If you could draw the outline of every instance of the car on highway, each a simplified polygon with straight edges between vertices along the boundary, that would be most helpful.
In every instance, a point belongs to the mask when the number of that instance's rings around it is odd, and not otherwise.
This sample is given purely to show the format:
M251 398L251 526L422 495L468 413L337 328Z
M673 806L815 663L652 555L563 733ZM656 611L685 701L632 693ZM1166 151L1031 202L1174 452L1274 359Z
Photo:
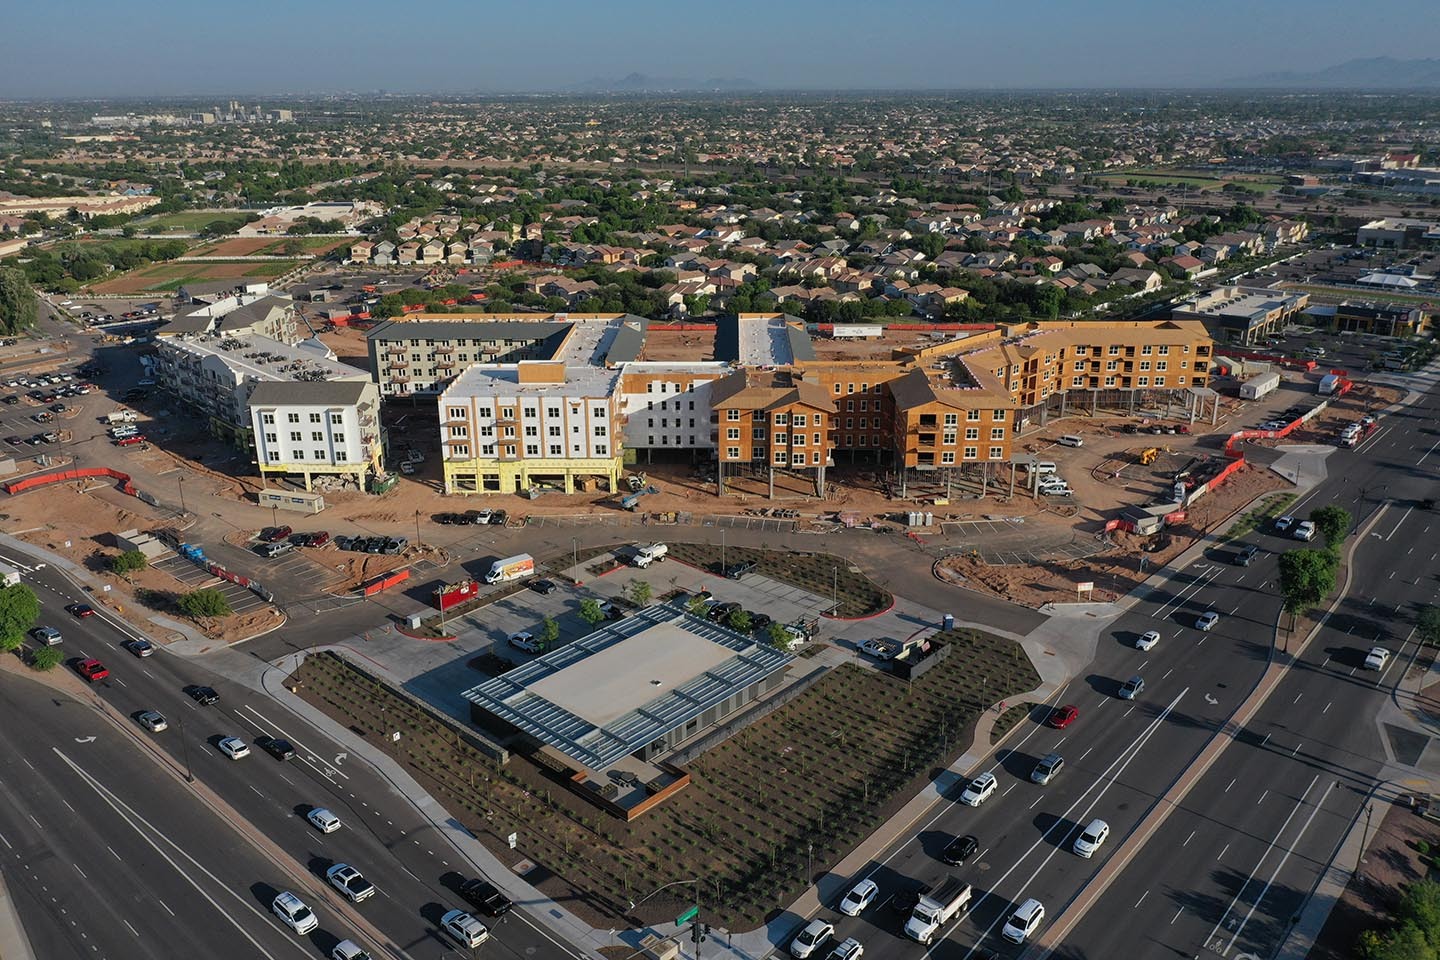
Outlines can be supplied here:
M286 891L279 894L272 903L272 912L297 934L305 935L318 928L319 922L313 911L293 893Z
M1390 656L1390 651L1386 648L1377 646L1370 649L1364 660L1363 668L1369 670L1384 670Z
M95 615L94 609L87 604L83 603L73 603L66 606L66 610L74 616L78 618L87 618Z
M825 943L833 937L834 925L823 919L818 918L813 920L794 937L789 946L789 951L792 956L800 960L810 957L823 947Z
M1052 709L1046 719L1047 726L1056 729L1065 729L1073 723L1078 717L1078 707L1072 704L1066 704Z
M827 960L860 960L864 952L863 946L859 940L853 937L849 937L835 946L827 956Z
M310 810L306 815L306 819L323 834L329 834L339 830L342 825L340 819L325 807L317 807Z
M293 745L288 740L267 736L263 736L256 739L256 745L276 759L286 761L294 758L295 752Z
M1138 675L1134 675L1123 683L1119 688L1118 695L1121 699L1129 700L1133 700L1144 690L1145 684L1143 676Z
M1103 845L1109 834L1110 828L1104 820L1094 819L1088 823L1082 832L1075 840L1072 846L1072 851L1077 855L1087 859L1091 858L1098 849Z
M184 690L194 701L203 705L215 705L219 700L219 695L212 687L201 685L191 685Z
M217 748L228 757L233 760L238 760L250 755L250 748L241 738L230 736L223 738L217 742Z
M371 955L351 940L346 939L335 945L332 949L330 954L331 960L372 960Z
M464 948L471 949L481 946L489 939L489 932L483 923L465 911L454 909L445 913L440 922L440 928L453 940Z
M164 732L168 727L168 722L164 716L155 710L147 710L136 715L137 722L144 728L153 733Z
M1251 544L1246 546L1234 555L1234 564L1248 567L1258 555L1260 551L1257 545Z
M374 895L376 887L364 877L359 870L344 862L332 865L326 872L326 877L329 883L352 903L359 903Z
M1022 943L1037 931L1045 916L1043 905L1038 899L1028 898L1020 904L1007 920L1001 931L1003 937L1014 943Z
M81 677L92 683L109 677L110 673L100 659L88 658L79 661L76 665L76 669Z
M553 580L545 579L537 579L529 581L527 585L530 589L542 595L547 595L554 591L557 587Z
M1220 619L1220 615L1214 611L1205 611L1195 620L1195 628L1203 632L1208 632L1214 628L1218 623Z
M879 888L875 882L867 878L861 880L852 887L841 900L837 908L840 913L853 917L860 915L874 900L878 894Z
M941 852L940 859L948 865L957 866L962 866L977 853L979 846L978 838L973 835L964 835L952 839Z
M52 646L61 643L63 638L59 630L53 627L47 626L37 626L29 631L30 636L37 642L47 646Z
M1317 530L1316 525L1311 521L1306 520L1301 522L1295 526L1292 532L1293 538L1299 540L1307 542L1313 540Z
M973 807L978 806L991 796L998 787L998 780L993 774L986 772L977 776L969 782L959 796L960 802Z
M155 650L153 643L146 639L135 639L126 642L125 646L134 656L142 658L150 657L154 654Z
M513 908L513 902L488 881L482 878L472 878L460 883L459 894L472 904L478 907L491 916L496 917L503 916Z
M931 885L908 883L893 894L888 903L892 911L902 916L908 916L919 902L920 898L930 891Z
M1277 533L1286 533L1296 524L1296 518L1286 515L1275 518L1273 525L1273 530Z
M1064 763L1063 757L1055 753L1051 753L1040 759L1032 770L1030 777L1032 782L1042 785L1047 785L1063 769Z
M1160 633L1154 630L1150 630L1140 635L1135 642L1135 647L1142 651L1148 651L1154 648L1161 638Z

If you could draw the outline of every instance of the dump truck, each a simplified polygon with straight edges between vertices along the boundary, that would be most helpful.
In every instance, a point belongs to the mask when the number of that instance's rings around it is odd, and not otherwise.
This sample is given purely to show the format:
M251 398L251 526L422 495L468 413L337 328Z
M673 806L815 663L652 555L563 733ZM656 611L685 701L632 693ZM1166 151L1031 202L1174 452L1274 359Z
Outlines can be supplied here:
M663 561L668 553L668 547L663 543L658 542L637 548L636 553L631 562L633 566L642 569L657 561Z
M971 885L956 877L951 876L946 878L937 888L921 896L905 925L904 931L906 935L924 945L931 944L940 930L971 902L972 892Z
M530 575L535 572L535 562L532 556L528 554L521 554L494 561L485 578L485 582L490 585L513 581Z

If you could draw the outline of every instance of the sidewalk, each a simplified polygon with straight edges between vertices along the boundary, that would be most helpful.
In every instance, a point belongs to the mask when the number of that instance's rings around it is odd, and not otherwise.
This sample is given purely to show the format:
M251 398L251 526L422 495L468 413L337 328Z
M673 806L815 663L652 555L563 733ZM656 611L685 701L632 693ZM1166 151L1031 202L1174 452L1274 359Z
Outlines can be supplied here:
M3 877L0 877L0 957L4 960L38 960L26 935L13 901L4 883Z

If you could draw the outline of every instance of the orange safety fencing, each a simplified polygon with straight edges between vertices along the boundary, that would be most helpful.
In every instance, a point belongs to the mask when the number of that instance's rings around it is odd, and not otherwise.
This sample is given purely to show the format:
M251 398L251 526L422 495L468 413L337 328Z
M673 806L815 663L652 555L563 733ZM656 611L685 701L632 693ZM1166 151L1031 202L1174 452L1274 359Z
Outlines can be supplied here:
M120 489L128 495L135 496L136 492L129 475L109 468L82 468L32 476L0 485L6 494L14 495L47 485L96 477L106 477L116 479L119 483Z

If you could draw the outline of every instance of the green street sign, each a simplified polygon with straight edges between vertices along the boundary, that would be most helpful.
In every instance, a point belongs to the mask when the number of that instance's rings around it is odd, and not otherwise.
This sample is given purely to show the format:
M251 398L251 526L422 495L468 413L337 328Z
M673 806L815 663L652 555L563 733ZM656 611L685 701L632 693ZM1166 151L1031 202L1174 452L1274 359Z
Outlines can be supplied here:
M675 922L678 925L682 925L694 919L698 916L699 908L697 905L691 907L676 917Z

